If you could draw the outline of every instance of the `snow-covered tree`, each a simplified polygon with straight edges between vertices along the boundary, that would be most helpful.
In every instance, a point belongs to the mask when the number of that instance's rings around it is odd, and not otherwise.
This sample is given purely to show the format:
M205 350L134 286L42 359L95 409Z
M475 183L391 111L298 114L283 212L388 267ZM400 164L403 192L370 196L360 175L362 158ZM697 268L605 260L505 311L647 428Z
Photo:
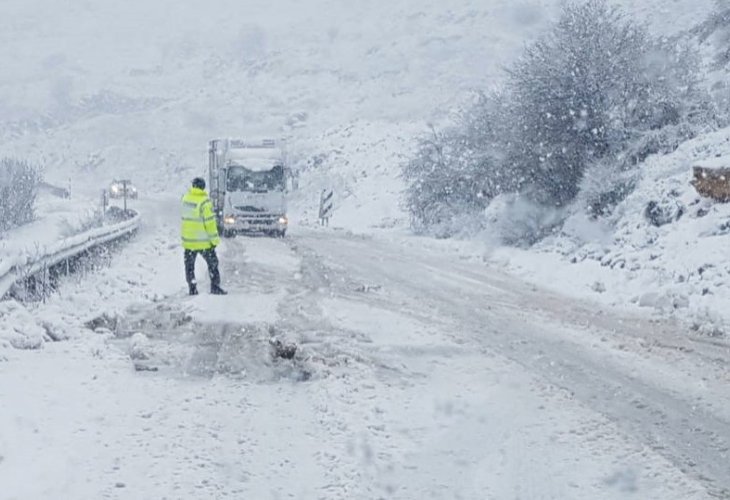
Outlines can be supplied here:
M715 113L709 97L700 87L699 57L689 45L674 41L652 39L641 25L630 19L618 8L610 5L604 0L567 4L555 28L545 37L526 49L525 54L509 72L508 87L514 104L513 125L517 133L509 151L509 160L526 181L523 190L530 191L536 200L549 205L562 206L572 201L579 191L583 175L589 166L602 164L625 170L634 167L651 154L671 151L682 142L715 123ZM616 193L628 191L621 189L602 199L616 200Z
M453 219L465 209L465 199L469 196L463 189L472 189L464 185L469 176L458 174L462 166L461 155L464 150L458 129L454 128L441 132L432 127L430 133L420 139L415 157L404 166L403 176L408 184L405 203L411 217L411 225L418 232L429 230L439 232L450 225Z
M699 25L693 30L702 43L710 39L717 50L715 56L715 63L718 68L723 68L730 64L730 0L715 0L715 5L713 10L705 21Z
M417 155L403 171L408 182L407 203L417 229L452 224L461 215L483 209L494 196L514 191L547 208L560 208L574 201L583 186L591 191L581 200L593 215L605 214L632 190L634 175L622 175L640 164L650 154L672 151L683 141L718 123L712 102L700 84L699 57L688 43L652 38L645 28L603 0L591 0L566 4L553 30L526 49L523 55L508 71L507 83L502 92L481 98L449 131L433 133L422 142ZM587 171L599 181L583 180Z
M516 169L524 171L537 199L543 203L561 206L575 199L586 166L609 157L621 162L623 153L647 131L678 124L681 118L681 89L686 89L688 82L668 78L667 72L672 72L671 63L665 56L662 45L652 41L643 27L631 20L619 9L610 5L604 0L591 0L566 5L556 27L545 37L526 49L524 55L509 72L509 89L512 96L514 125L521 132L511 148L511 158Z
M34 206L41 177L40 168L23 161L9 158L5 158L0 161L0 231L5 231L9 229L32 221L34 217Z
M492 197L501 192L513 189L511 176L503 175L499 153L504 121L500 118L499 95L486 96L482 94L477 97L476 102L459 116L455 125L443 131L438 131L432 127L429 133L420 139L415 157L404 166L403 176L408 185L406 193L406 206L411 216L412 227L419 232L429 231L440 236L450 236L459 230L465 218L484 209Z
M711 94L719 111L718 120L722 126L727 126L730 122L730 86L726 81L727 70L730 65L730 0L715 0L715 6L704 22L698 25L692 32L700 42L711 47L714 52L713 57L713 67L715 74L711 76Z

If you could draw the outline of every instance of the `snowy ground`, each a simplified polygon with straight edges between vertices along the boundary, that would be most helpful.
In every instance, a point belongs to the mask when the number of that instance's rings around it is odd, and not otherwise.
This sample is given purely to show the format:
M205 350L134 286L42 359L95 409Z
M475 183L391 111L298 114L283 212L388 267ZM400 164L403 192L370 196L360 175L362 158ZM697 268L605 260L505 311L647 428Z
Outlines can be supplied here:
M692 345L669 324L598 314L590 307L527 286L495 270L474 266L441 250L426 251L399 238L353 236L339 231L297 230L287 241L258 238L225 240L221 253L227 297L185 297L179 249L163 243L174 239L176 203L159 204L141 234L105 269L76 282L72 279L47 304L32 307L33 318L67 326L72 339L33 351L3 350L0 365L0 481L3 499L55 498L703 498L728 486L726 440L730 432L727 350L708 355L704 345ZM268 341L271 335L300 344L294 361L271 360ZM119 317L118 339L102 327L93 333L82 325L102 313ZM645 328L664 331L662 345ZM135 365L159 370L135 372Z

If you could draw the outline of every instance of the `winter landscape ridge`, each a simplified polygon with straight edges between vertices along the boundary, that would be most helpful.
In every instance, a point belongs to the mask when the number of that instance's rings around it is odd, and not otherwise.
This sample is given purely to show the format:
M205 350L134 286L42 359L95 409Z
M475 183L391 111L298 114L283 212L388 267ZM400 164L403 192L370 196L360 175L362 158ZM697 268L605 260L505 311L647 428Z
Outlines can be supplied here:
M409 187L402 168L417 155L419 140L453 125L479 94L505 86L511 65L561 18L560 0L336 1L131 1L113 4L80 0L5 0L0 15L0 155L42 165L44 180L71 190L68 200L40 192L33 221L5 232L0 239L0 267L31 257L86 229L96 218L100 192L115 178L133 179L141 198L128 201L143 221L135 237L61 281L42 301L0 301L0 499L199 498L687 499L730 498L730 345L728 339L727 205L700 197L690 183L693 165L730 166L730 127L707 127L669 152L644 159L632 190L606 217L591 218L577 202L561 208L561 225L530 245L506 245L505 225L533 208L524 200L500 196L450 237L427 231L414 232L404 197ZM179 238L179 201L193 177L206 174L208 139L251 136L283 138L299 185L290 194L290 230L285 239L241 237L222 240L219 251L226 296L187 297ZM700 56L703 84L717 99L728 72L715 64L724 34L701 35L712 13L727 6L711 0L613 1L656 38L690 44ZM329 227L317 226L318 196L332 188L336 204ZM297 344L294 360L271 358L272 339ZM658 203L670 219L655 226L646 216L649 202ZM506 205L514 219L501 218Z

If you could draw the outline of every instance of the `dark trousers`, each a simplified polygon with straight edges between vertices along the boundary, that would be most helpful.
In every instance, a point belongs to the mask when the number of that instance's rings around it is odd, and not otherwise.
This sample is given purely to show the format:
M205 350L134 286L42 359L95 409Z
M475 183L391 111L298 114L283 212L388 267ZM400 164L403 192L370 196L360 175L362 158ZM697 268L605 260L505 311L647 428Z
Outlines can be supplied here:
M218 267L219 263L216 253L215 248L204 250L191 250L185 249L184 254L184 258L186 278L188 285L196 283L195 276L195 261L198 254L201 254L207 264L212 288L218 288L220 285L220 275Z

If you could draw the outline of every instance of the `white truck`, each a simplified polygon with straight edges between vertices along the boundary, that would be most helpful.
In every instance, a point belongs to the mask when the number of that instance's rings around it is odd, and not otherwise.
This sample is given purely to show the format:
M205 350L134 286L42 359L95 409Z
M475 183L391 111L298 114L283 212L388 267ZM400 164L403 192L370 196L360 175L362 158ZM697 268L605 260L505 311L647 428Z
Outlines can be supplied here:
M283 237L288 229L286 186L287 171L282 150L274 140L250 141L234 139L216 139L209 142L209 189L220 232L225 237L231 237L241 233L255 233Z

